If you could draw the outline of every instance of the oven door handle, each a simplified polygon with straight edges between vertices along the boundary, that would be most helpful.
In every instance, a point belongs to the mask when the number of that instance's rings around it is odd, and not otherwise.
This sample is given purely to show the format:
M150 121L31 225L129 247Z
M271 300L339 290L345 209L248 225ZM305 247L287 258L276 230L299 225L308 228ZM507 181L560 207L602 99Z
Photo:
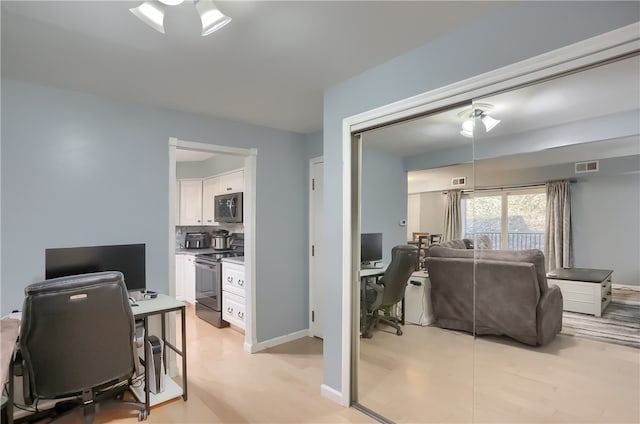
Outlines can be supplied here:
M196 267L198 267L212 270L216 270L217 266L214 265L197 262L195 263Z

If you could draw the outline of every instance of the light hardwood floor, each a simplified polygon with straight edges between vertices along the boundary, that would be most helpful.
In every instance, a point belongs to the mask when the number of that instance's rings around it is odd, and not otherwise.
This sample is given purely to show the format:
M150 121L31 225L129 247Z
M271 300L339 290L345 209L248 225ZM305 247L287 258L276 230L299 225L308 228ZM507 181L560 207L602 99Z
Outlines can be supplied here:
M397 422L420 422L563 423L640 423L640 350L628 347L561 335L545 347L531 347L501 337L482 337L475 339L469 334L436 328L405 325L403 336L396 336L395 332L375 331L372 339L361 339L361 369L359 379L359 395L362 404Z
M341 406L319 394L322 381L322 341L314 338L305 338L254 354L245 353L243 349L244 335L230 328L218 329L196 317L192 307L187 307L188 400L177 399L152 408L147 422L152 423L359 423L374 423L375 421L354 409ZM110 410L106 408L97 412L95 423L137 423L137 415L126 411ZM81 423L81 412L60 423Z
M376 330L372 339L361 339L360 403L399 423L548 423L640 423L640 350L561 335L547 347L533 348L501 338L485 337L474 340L472 335L433 328L406 325L403 336ZM322 343L319 339L305 338L255 354L243 352L243 335L229 328L217 329L197 318L189 307L187 317L189 401L175 400L153 408L148 423L372 423L372 419L351 408L345 408L321 396L322 368ZM136 423L136 416L122 411L103 410L96 417L96 423ZM81 418L77 415L63 422L81 423Z

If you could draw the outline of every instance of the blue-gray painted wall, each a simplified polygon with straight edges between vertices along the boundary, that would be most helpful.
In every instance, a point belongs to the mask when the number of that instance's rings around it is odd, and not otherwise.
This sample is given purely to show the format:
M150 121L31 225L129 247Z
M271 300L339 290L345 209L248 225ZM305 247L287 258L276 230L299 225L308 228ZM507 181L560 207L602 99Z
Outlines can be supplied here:
M366 143L363 143L362 155L361 210L361 233L383 233L383 262L389 264L391 259L391 250L395 245L406 244L406 226L399 226L399 221L407 217L407 173L404 169L402 157L386 153L366 149Z
M342 215L343 211L342 195L342 122L344 118L520 61L638 21L640 16L640 4L633 2L522 2L450 33L325 91L324 99L325 217L325 238L327 253L325 259L326 279L324 299L327 311L340 311L342 299L341 272L344 254L341 242ZM337 313L325 314L324 363L324 385L342 392L341 373L341 331L343 320L350 320ZM473 45L473 40L481 40L480 45Z
M12 81L2 80L2 93L1 221L2 229L2 313L21 307L24 286L44 278L44 252L45 248L142 242L147 244L147 280L149 288L168 293L168 188L169 180L168 139L172 136L187 140L244 148L257 148L256 251L256 269L257 337L260 342L307 328L308 301L306 244L307 218L303 213L307 200L307 173L306 146L302 135L207 117L115 101L90 95Z

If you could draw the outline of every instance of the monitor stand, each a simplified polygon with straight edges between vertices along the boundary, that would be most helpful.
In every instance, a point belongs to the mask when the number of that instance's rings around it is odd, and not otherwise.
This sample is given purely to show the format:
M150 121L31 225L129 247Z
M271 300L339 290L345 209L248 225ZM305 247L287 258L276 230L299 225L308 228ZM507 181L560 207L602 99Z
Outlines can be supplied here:
M383 265L381 261L378 261L374 262L362 262L361 265L361 269L378 269L383 268Z

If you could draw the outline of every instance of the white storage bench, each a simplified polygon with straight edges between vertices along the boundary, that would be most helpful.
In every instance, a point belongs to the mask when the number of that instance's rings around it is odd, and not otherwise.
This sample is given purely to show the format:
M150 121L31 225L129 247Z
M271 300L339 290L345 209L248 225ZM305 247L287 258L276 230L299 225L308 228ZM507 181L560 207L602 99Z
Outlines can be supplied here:
M605 309L611 301L611 282L612 270L576 268L561 268L547 274L548 283L553 284L559 287L563 296L563 310L568 311L590 314L600 317Z

